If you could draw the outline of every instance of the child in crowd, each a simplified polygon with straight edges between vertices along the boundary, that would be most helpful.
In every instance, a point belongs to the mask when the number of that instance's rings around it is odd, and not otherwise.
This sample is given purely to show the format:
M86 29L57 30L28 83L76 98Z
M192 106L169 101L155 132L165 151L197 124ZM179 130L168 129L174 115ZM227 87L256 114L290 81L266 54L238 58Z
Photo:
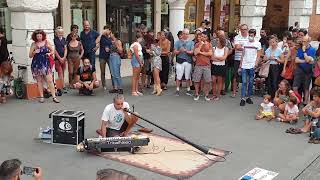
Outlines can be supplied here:
M303 108L302 111L304 115L305 119L304 126L301 128L290 128L286 130L286 133L297 134L305 133L309 132L312 124L312 121L320 117L320 87L316 87L312 89L311 93L313 96L313 101L312 101Z
M286 103L285 108L285 109L284 113L281 113L279 114L277 119L281 122L288 122L292 124L297 122L299 117L299 109L297 105L297 98L295 96L291 96L288 103Z
M6 95L12 94L12 92L8 87L9 83L13 77L11 75L12 71L13 71L11 63L9 61L5 61L1 64L0 65L0 104L2 103L6 103L7 99L6 100Z
M269 95L264 95L264 99L260 106L260 107L256 116L256 120L260 120L265 118L270 121L271 120L275 118L275 110L274 105L271 101L271 96Z

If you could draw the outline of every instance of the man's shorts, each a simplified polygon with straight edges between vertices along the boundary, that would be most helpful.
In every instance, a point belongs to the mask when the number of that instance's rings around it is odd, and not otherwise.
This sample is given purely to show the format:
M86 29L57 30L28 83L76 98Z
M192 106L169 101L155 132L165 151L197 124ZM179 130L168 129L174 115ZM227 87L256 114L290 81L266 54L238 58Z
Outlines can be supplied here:
M293 87L296 88L300 88L302 85L304 89L309 89L312 78L313 73L311 72L313 71L308 72L304 72L300 67L297 67L295 71L294 76Z
M107 132L106 137L115 137L120 136L120 134L126 130L128 126L128 124L125 120L120 129L121 130L116 130L108 128L107 127Z
M206 83L210 83L212 81L211 72L211 66L197 66L197 64L194 68L193 76L193 80L195 83L199 83L201 81L202 77L203 77L203 78Z
M239 75L238 74L238 70L240 65L240 61L234 60L234 64L233 68L234 68L233 74L233 78L237 78Z

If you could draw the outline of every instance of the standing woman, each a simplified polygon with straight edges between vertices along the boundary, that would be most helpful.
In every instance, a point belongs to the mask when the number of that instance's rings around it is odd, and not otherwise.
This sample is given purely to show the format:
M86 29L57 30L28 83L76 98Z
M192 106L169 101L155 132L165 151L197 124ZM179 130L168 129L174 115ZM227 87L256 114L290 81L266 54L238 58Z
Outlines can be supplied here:
M110 48L110 68L112 76L112 81L114 84L114 89L109 93L116 93L123 94L123 89L121 89L122 83L120 71L121 63L121 58L120 56L123 52L122 42L117 38L119 38L119 34L117 33L111 33L112 44Z
M142 34L138 33L137 33L136 37L136 41L130 46L130 49L132 53L132 57L131 64L133 69L132 84L132 96L140 96L144 95L142 93L138 91L138 86L140 75L141 69L143 66L143 56L142 47L140 43L143 41L143 37Z
M69 86L74 89L73 85L75 82L74 83L75 76L80 65L80 59L82 58L84 51L83 47L81 43L78 39L78 34L74 33L72 33L70 37L71 37L71 41L68 43L67 48L68 69L69 75Z
M266 50L264 58L264 61L269 61L270 65L269 70L267 81L267 85L268 93L273 99L275 96L275 92L277 91L278 87L280 71L280 63L284 63L284 56L282 50L279 48L277 43L278 39L276 36L271 35L269 39L269 48Z
M1 64L1 63L7 61L9 57L9 52L7 46L7 40L5 36L5 30L1 28L0 29L0 66Z
M167 89L167 85L169 76L169 66L170 68L169 60L169 56L171 45L171 43L166 37L165 31L164 33L162 30L159 42L159 44L162 50L161 56L162 62L162 70L160 74L161 84L162 88L165 90Z
M212 99L216 101L217 101L220 99L221 91L223 87L223 77L225 77L226 71L226 59L228 56L228 49L226 46L226 40L224 36L219 36L217 39L217 45L214 49L214 53L212 59L211 71L212 79L212 89L213 95Z
M46 80L53 98L53 102L57 103L61 102L56 98L55 88L53 83L53 79L51 66L49 60L49 56L53 55L54 51L51 45L46 39L46 33L42 30L37 30L33 32L32 37L33 42L30 49L29 56L32 60L31 69L33 77L36 79L40 96L40 98L39 102L42 103L44 102L43 89L43 81Z
M159 45L159 41L160 40L156 39L154 40L154 44L151 45L151 49L150 52L152 57L151 60L151 66L153 73L154 85L154 89L152 94L156 94L157 96L161 95L162 91L161 86L160 75L159 77L160 72L162 69L162 61L160 55L161 57L161 49Z

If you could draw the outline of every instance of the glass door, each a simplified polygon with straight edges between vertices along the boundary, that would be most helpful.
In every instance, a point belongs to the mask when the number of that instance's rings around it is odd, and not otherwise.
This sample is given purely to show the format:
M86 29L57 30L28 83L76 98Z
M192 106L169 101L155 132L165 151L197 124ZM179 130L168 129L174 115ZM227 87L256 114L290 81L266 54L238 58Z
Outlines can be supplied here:
M115 6L110 4L110 5L107 6L107 23L111 25L112 29L113 32L117 32L118 33L120 38L123 43L128 43L130 42L129 33L131 28L130 25L130 14L129 7L123 6Z
M111 0L107 0L106 7L107 5L107 24L111 25L113 32L117 32L119 34L120 38L124 45L132 43L134 40L137 32L139 32L142 27L146 27L152 29L153 27L153 0L116 0L118 1Z

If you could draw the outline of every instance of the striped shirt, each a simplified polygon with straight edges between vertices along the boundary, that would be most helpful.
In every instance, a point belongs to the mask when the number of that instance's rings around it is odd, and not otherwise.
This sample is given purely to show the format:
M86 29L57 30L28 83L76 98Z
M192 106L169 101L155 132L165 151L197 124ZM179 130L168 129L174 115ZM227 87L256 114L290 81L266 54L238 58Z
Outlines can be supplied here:
M248 35L247 37L242 37L240 33L239 35L236 36L234 41L236 46L238 44L240 44L243 48L243 44L249 41L248 39ZM235 56L234 60L239 61L241 60L242 52L242 50L238 51L240 50L235 50Z

